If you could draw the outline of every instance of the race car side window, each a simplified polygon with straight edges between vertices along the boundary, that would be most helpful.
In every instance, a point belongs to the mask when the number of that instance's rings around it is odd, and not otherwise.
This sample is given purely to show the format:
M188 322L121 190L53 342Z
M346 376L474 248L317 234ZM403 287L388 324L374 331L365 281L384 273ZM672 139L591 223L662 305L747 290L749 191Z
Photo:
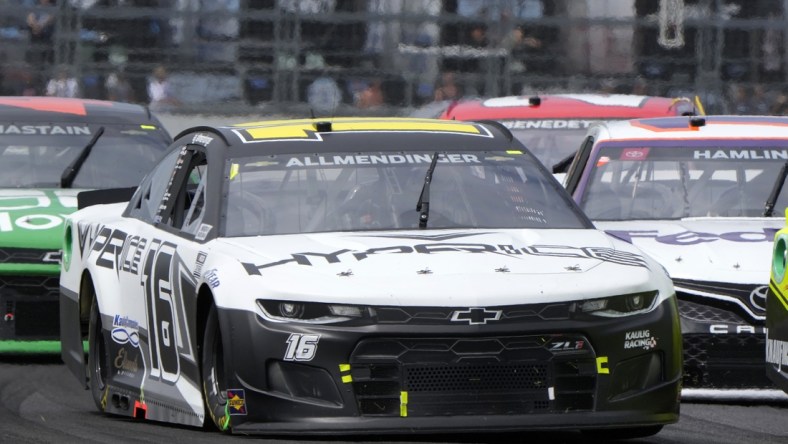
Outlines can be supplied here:
M565 187L570 194L573 194L579 182L583 170L589 158L594 142L594 136L588 136L584 141L571 164L567 173Z
M148 175L142 182L135 195L131 200L128 215L152 223L170 179L174 167L176 162L179 157L180 149L176 149L168 153Z
M207 179L207 160L203 152L201 155L194 161L185 186L184 199L184 205L185 213L182 218L181 229L184 232L197 235L197 231L203 220L206 199Z
M200 219L205 201L204 194L207 177L205 173L207 165L206 155L202 148L195 145L188 145L182 148L180 155L172 174L169 184L160 204L158 213L155 220L173 228L189 232L188 228L192 226L196 230L197 220L188 220L194 218Z

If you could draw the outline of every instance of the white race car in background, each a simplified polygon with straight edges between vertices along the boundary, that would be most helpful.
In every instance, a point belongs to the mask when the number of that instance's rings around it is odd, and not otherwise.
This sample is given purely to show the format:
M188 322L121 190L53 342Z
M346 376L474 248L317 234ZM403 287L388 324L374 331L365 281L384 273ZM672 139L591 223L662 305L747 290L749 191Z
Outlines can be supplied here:
M678 420L681 377L681 341L674 287L662 267L633 246L597 231L551 174L501 124L415 119L346 119L266 122L228 128L194 128L177 137L172 150L141 184L130 202L85 207L68 219L61 282L63 360L83 384L90 387L96 406L103 412L198 426L206 422L233 433L326 434L485 431L568 428L617 437L647 436ZM90 342L87 375L81 345L85 337Z
M707 116L646 119L599 124L591 129L566 178L565 186L596 226L615 237L638 246L663 265L673 280L679 301L685 358L684 395L718 396L721 389L745 389L749 396L764 396L751 389L773 389L764 372L765 329L764 324L772 244L775 232L783 226L788 194L779 192L785 179L788 156L788 117Z

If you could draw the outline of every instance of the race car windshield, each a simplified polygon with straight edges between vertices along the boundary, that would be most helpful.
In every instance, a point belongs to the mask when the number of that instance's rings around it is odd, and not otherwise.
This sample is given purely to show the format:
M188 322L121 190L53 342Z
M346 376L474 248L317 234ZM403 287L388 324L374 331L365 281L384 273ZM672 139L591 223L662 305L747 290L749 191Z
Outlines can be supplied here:
M586 134L586 129L562 129L558 130L536 129L531 130L512 130L513 135L535 155L543 165L550 169L556 164L573 154L578 150Z
M58 126L66 134L4 134L0 141L0 188L59 188L64 170L74 162L94 136L98 128L80 126ZM104 131L70 183L71 188L93 189L136 186L144 175L149 171L167 147L167 143L158 131L139 129L140 125L127 127L104 125ZM17 125L22 128L35 126Z
M765 204L769 199L782 167L788 159L788 144L780 145L772 143L766 146L748 142L747 144L718 146L655 146L615 143L602 147L595 158L589 181L582 193L580 206L592 220L673 219L688 217L760 217L765 215ZM785 208L788 204L788 194L783 191L774 198L774 208ZM783 211L775 211L772 216L783 217Z
M436 153L434 147L420 151L273 155L230 159L227 166L228 190L224 236L240 236L305 233L334 231L419 229L420 214L414 205L425 184L425 173ZM520 151L480 152L457 152L437 151L437 169L430 183L429 229L454 228L585 228L586 223L567 197L534 158Z

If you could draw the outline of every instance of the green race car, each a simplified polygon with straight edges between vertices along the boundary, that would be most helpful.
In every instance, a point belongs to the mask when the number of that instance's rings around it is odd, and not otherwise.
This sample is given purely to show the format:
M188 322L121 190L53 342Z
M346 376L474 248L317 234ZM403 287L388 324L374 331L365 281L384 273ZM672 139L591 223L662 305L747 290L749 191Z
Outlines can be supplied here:
M788 393L788 277L786 273L786 265L788 261L788 209L786 209L786 226L775 233L770 283L766 301L766 373L776 386Z
M41 97L0 97L0 305L3 311L3 320L0 324L0 353L60 351L58 298L63 219L77 209L76 193L83 190L134 187L166 149L171 139L158 120L143 106L106 101Z

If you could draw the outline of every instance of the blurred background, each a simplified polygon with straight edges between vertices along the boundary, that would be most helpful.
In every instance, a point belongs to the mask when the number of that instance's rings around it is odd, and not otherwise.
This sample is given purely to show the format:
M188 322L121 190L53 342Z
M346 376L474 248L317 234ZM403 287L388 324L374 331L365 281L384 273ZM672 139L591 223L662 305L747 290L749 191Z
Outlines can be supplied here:
M117 100L149 104L154 111L171 114L284 115L402 115L459 97L480 97L558 92L600 92L701 97L708 113L753 114L784 114L788 109L786 60L788 56L788 0L0 0L0 95L48 95Z

